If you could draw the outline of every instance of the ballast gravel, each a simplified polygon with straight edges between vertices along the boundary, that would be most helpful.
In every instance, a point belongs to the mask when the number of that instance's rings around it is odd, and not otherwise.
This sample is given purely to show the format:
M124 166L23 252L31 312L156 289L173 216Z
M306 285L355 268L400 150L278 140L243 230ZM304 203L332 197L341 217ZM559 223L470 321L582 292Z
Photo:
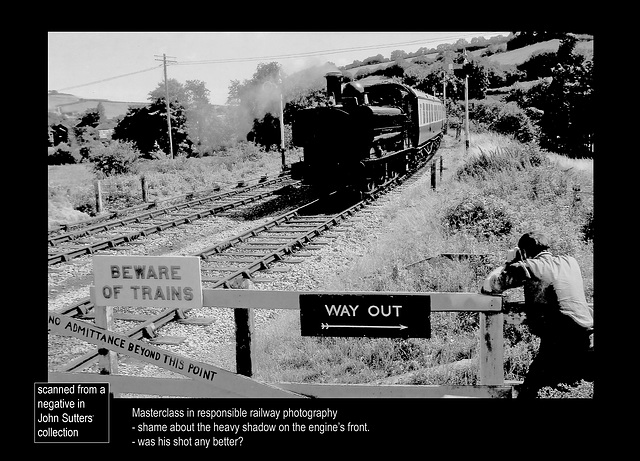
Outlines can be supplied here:
M386 231L385 210L398 208L396 203L408 188L429 186L428 174L424 173L416 181L384 196L373 205L365 208L319 240L329 243L312 250L304 249L303 261L295 264L279 263L272 265L272 269L287 268L283 271L270 271L254 273L255 289L265 290L306 291L321 290L325 281L350 269ZM196 361L202 362L235 372L235 328L232 309L202 307L188 312L187 318L199 317L214 320L210 325L196 325L171 322L158 330L161 337L185 337L184 341L178 344L152 344L155 346ZM100 254L178 256L193 255L205 249L269 221L272 217L249 221L241 221L219 216L214 216L136 240L132 243ZM93 282L91 256L85 256L50 268L48 276L48 307L50 311L69 306L89 296L89 288ZM85 353L95 350L95 346L75 338L48 334L48 370L61 371L64 366ZM182 375L118 353L118 374L149 377L187 378ZM254 309L256 332L275 317L279 311L264 309ZM132 312L153 315L162 309L115 307L114 312ZM114 331L121 333L135 327L138 322L114 321ZM97 364L93 363L78 372L98 372Z

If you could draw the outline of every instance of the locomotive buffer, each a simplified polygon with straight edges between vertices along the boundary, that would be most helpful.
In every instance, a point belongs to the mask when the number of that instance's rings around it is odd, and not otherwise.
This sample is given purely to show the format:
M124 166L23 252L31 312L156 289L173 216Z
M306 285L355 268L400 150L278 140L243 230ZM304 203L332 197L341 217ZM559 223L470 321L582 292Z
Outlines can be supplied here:
M428 296L376 294L301 294L299 299L300 311L301 336L341 337L430 338L430 300Z

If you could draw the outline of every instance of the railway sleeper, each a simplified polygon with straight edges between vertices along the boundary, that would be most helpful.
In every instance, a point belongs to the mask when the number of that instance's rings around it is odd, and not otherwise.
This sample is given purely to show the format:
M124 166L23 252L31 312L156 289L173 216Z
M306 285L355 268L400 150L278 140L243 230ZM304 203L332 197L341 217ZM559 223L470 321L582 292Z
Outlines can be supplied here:
M196 325L206 326L211 324L214 323L215 319L208 317L192 317L190 318L185 318L177 320L177 323L183 324Z
M257 252L253 253L247 252L240 252L233 251L228 253L220 254L220 256L232 257L249 258L257 259L265 256L265 252Z
M187 337L179 336L159 336L149 340L149 342L153 344L174 345L178 345L185 341Z
M153 322L143 328L142 331L144 337L148 339L152 339L156 337L157 337L157 329L154 323Z
M265 232L272 233L287 233L294 234L304 232L307 230L303 229L295 229L297 230L291 229L282 228L280 229L272 229ZM306 229L312 230L315 228L313 227L307 227Z
M221 267L213 269L207 269L207 272L218 272L222 273L227 272L235 272L239 269L237 267L227 266L221 266ZM217 281L225 277L217 277L209 275L202 275L200 280L207 281Z

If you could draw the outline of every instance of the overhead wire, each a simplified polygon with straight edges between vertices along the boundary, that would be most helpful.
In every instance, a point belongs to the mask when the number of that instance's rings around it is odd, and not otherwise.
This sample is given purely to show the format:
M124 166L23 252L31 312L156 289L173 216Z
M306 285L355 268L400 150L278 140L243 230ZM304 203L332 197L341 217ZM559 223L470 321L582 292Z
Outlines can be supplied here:
M387 44L369 45L337 49L324 50L278 55L237 58L231 58L191 61L167 62L167 65L187 65L210 64L217 64L241 62L247 62L274 59L289 59L322 55L335 54L350 52L410 45L431 43L438 41L457 39L474 36L477 36L478 33L470 34L458 34L450 36L431 39L421 39ZM164 66L161 64L156 66L145 69L86 83L58 89L57 91L69 90L101 83L137 74L151 71Z
M136 74L142 73L157 69L163 66L162 64L153 67L120 75L107 78L96 81L78 85L57 89L60 91L78 88L91 85L100 83L113 80L124 77L130 76Z
M206 60L188 61L179 61L173 65L220 64L220 63L247 62L274 59L289 59L331 54L337 54L356 51L361 51L373 49L387 48L397 46L401 46L430 43L438 41L477 36L477 32L476 34L459 35L459 34L446 37L440 37L432 39L424 39L386 44L370 45L338 49L323 50L277 55L239 58L226 58Z

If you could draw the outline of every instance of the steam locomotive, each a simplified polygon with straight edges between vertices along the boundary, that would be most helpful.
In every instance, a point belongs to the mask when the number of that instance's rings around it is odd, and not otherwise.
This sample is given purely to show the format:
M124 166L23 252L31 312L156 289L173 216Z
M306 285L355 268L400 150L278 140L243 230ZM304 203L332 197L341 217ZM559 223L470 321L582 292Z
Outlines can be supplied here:
M437 150L442 139L445 114L444 106L439 99L406 85L388 80L369 78L354 82L342 83L342 74L336 71L326 74L328 106L301 109L292 125L293 144L303 148L303 160L291 165L291 173L293 178L302 180L304 184L324 189L346 188L363 193L371 192L386 181L405 174L433 156Z

